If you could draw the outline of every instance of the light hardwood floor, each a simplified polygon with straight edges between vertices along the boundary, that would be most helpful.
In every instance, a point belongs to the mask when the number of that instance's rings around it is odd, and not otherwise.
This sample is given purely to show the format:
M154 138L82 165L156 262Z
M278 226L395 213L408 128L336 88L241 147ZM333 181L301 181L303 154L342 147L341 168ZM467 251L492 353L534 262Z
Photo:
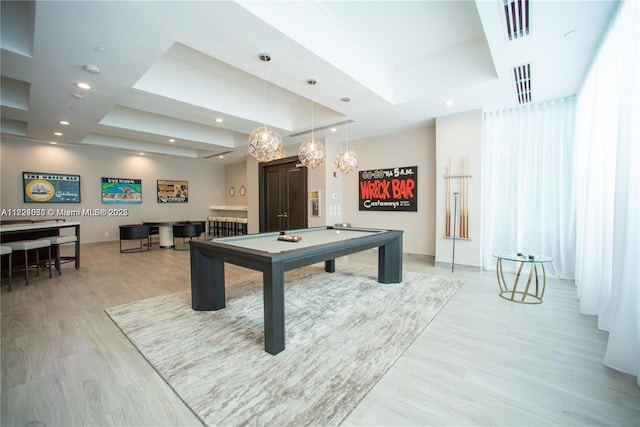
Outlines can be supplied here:
M344 422L344 426L369 425L560 425L639 426L640 391L632 377L613 371L602 364L607 334L597 330L595 318L579 314L573 283L550 279L543 305L531 306L509 302L498 297L495 272L468 272L458 268L453 275L467 281L455 296ZM82 247L82 268L77 272L71 264L64 264L62 276L33 278L28 287L17 273L12 293L3 279L1 298L1 382L1 426L200 426L200 422L170 389L104 313L105 308L158 295L189 289L189 253L155 248L150 253L120 254L117 243ZM425 257L405 256L404 270L451 276L450 270L435 267ZM350 256L349 261L377 265L376 251ZM226 275L230 278L247 272L241 268L227 265Z

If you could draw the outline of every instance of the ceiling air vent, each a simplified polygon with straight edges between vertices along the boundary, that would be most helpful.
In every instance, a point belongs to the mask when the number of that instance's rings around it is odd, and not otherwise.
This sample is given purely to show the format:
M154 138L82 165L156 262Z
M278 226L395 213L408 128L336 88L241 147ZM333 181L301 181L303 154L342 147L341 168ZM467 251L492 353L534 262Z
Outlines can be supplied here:
M529 34L529 0L503 0L504 10L504 15L507 35L510 41L511 40L519 38Z
M531 80L530 63L513 68L515 86L519 104L526 104L531 102Z

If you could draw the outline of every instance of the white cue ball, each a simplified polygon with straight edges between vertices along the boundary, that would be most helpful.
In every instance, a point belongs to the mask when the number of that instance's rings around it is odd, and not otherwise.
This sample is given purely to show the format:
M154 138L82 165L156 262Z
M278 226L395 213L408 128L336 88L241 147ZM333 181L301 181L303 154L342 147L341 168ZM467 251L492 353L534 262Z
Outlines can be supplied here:
M339 235L340 233L339 229L338 231L337 229L335 232L336 235Z

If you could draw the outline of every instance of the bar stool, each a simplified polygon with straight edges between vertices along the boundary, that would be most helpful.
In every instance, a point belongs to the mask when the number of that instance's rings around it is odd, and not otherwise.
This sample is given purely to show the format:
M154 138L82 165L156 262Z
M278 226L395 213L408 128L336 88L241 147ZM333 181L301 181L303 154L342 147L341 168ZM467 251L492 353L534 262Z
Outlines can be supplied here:
M222 236L224 233L226 226L225 228L226 218L224 217L215 217L214 223L215 233L213 233L217 236Z
M247 230L248 220L247 218L235 218L235 231L237 235L240 235L247 234Z
M24 251L25 269L25 280L27 287L29 283L29 276L28 272L29 268L28 253L29 250L36 250L36 275L39 276L39 268L40 266L39 253L38 249L43 248L47 248L48 252L48 257L47 261L50 279L52 277L51 264L51 242L46 239L37 239L35 240L27 240L11 242L6 242L5 244L11 247L13 252Z
M214 236L215 234L215 225L216 217L214 216L209 216L207 217L208 229L208 236L211 236L213 232Z
M58 271L59 275L61 275L61 260L64 259L69 261L74 260L75 262L75 268L79 270L79 259L77 255L79 252L79 243L76 235L65 235L63 236L51 236L42 238L37 240L49 240L55 252L55 267ZM74 243L74 256L69 256L61 257L61 245L69 244Z
M230 236L236 234L236 218L234 217L228 217L226 218L225 227L225 233Z
M8 290L11 291L12 289L12 252L13 250L11 246L5 245L1 245L0 248L0 255L5 256L3 255L8 255L8 277L9 285Z

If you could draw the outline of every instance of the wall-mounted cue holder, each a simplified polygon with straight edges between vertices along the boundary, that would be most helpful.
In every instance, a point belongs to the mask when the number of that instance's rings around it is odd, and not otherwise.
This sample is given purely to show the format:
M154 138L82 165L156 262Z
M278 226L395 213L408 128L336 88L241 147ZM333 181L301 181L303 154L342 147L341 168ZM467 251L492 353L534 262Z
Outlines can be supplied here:
M443 238L448 239L470 240L469 227L469 179L473 176L467 172L467 160L463 159L461 163L461 173L451 173L451 161L449 160L447 167L447 172L444 177L446 184L445 221L445 229L443 234Z

